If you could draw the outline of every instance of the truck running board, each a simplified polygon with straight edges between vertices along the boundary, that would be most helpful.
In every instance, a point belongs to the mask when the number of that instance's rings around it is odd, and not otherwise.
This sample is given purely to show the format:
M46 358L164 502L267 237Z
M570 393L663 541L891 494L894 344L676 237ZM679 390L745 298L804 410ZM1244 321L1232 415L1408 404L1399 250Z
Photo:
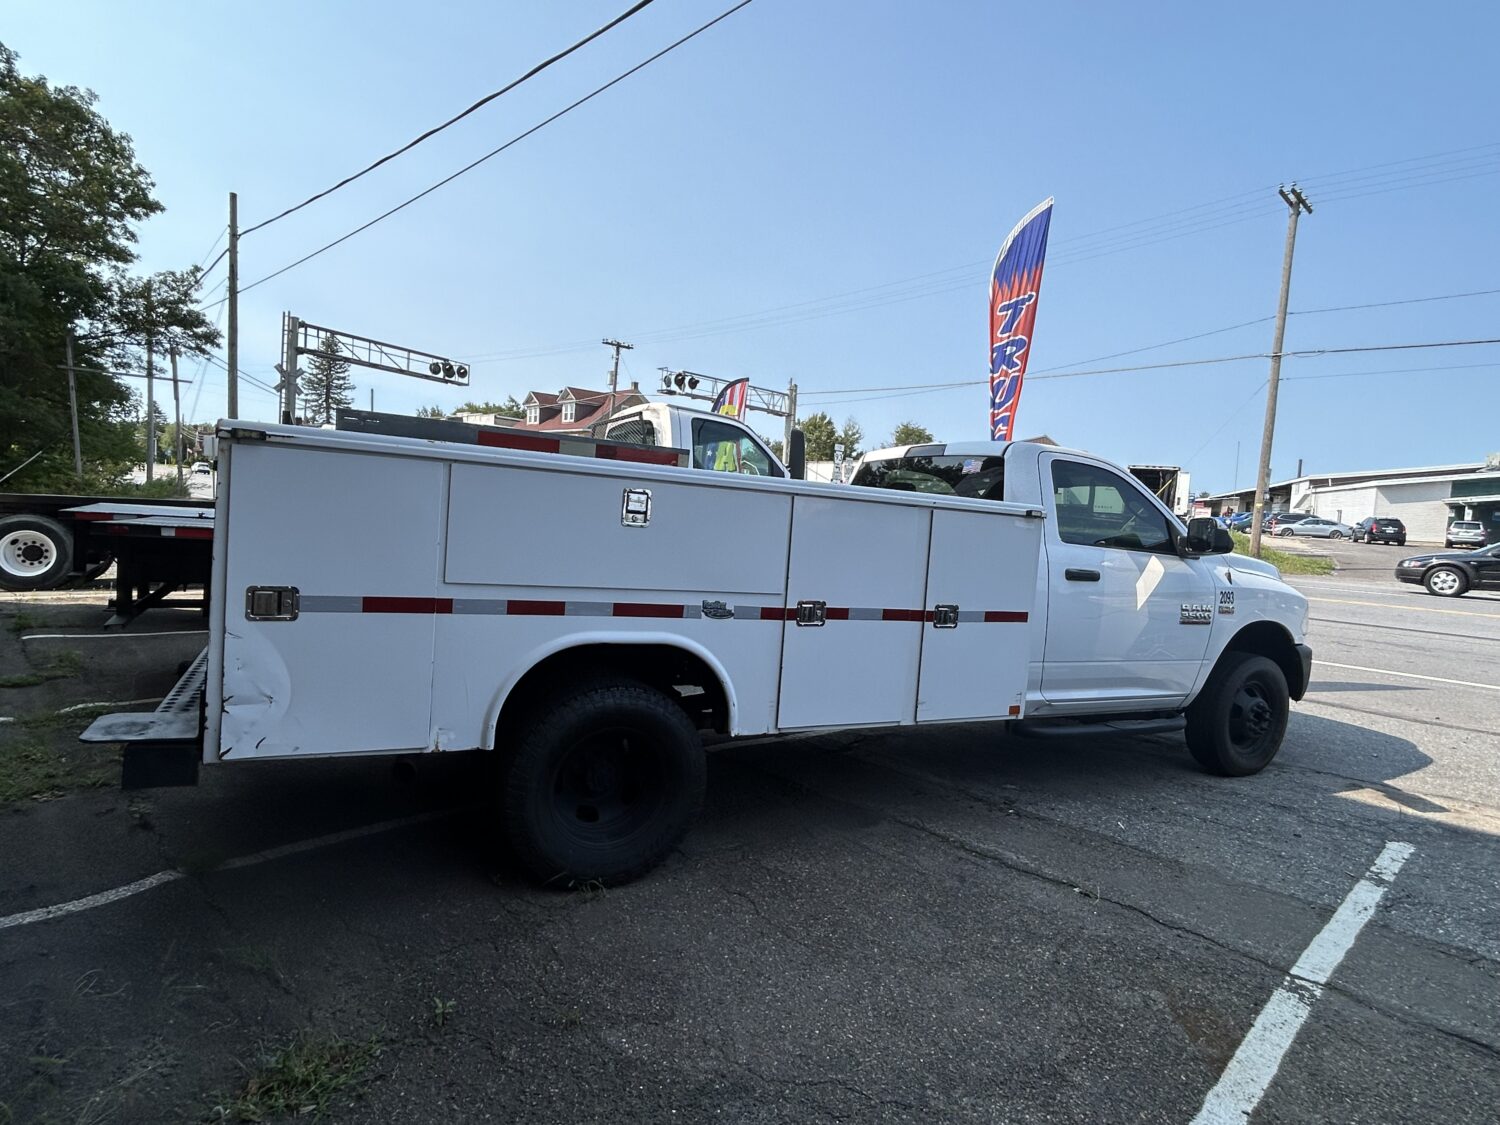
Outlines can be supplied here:
M124 743L122 782L123 789L192 785L196 784L202 753L202 704L206 679L208 652L205 648L152 713L116 713L98 717L79 737L82 742Z
M1053 720L1022 720L1014 722L1009 729L1022 737L1048 738L1079 736L1162 734L1181 732L1186 727L1186 718L1181 714L1155 717L1122 717L1111 720L1076 721L1064 718Z

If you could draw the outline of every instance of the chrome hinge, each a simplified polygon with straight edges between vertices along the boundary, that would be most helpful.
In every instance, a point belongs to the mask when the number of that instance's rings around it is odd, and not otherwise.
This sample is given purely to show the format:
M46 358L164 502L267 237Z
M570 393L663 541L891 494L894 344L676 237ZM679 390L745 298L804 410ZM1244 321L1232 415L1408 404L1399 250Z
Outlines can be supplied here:
M299 591L297 587L279 586L251 586L246 589L245 613L247 620L276 621L291 621L297 619L299 612Z
M796 625L801 626L823 626L826 622L826 602L820 601L807 600L798 602L796 608Z
M934 607L932 620L934 628L957 628L959 621L959 607L955 604L939 604Z

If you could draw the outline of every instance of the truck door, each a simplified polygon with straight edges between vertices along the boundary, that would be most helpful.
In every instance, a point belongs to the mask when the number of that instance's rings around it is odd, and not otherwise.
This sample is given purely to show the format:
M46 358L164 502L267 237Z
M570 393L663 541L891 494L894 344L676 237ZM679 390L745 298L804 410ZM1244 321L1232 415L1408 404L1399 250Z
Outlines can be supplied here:
M918 722L1021 716L1026 691L1030 641L1030 613L1035 594L1042 520L1001 513L937 510L933 514L917 708Z
M1110 469L1059 454L1042 455L1043 486L1052 488L1053 512L1045 538L1048 613L1041 691L1050 704L1113 702L1174 705L1187 697L1207 649L1214 609L1214 584L1209 568L1199 560L1184 560L1176 554L1169 518L1136 482Z
M930 525L929 510L905 505L797 495L794 502L788 573L777 727L784 729L914 722L919 655L923 632L925 577Z

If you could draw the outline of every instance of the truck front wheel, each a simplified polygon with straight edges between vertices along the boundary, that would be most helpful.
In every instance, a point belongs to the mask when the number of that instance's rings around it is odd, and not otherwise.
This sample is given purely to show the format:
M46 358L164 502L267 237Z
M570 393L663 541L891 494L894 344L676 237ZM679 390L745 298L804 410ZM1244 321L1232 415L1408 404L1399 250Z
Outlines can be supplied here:
M1272 659L1246 652L1225 653L1204 688L1187 712L1186 741L1194 758L1209 772L1227 776L1243 776L1259 772L1274 758L1283 740L1289 716L1289 692L1283 671Z
M655 866L677 845L701 809L706 777L705 756L695 728L680 706L660 692L632 680L594 681L558 695L523 719L499 752L506 756L502 770L501 800L505 834L514 856L529 876L546 885L569 887L593 883L615 885L637 878Z
M72 540L67 528L47 517L31 515L17 515L0 519L0 586L12 590L44 590L60 584L70 572L72 561Z

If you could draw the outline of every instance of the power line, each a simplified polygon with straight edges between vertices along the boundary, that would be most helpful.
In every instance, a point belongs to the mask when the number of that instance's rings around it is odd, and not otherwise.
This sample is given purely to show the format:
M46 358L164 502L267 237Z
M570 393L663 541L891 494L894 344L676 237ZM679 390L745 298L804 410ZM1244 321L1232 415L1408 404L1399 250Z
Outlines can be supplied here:
M255 232L335 192L415 147L525 82L630 18L649 5L654 0L639 0L632 7L574 44L546 59L503 87L485 96L451 118L428 130L401 147L381 157L366 167L270 218L241 231L241 237Z
M316 257L393 215L470 171L643 69L749 4L753 0L741 0L737 4L606 83L488 153L380 215L293 262L241 288L239 292L244 293Z

